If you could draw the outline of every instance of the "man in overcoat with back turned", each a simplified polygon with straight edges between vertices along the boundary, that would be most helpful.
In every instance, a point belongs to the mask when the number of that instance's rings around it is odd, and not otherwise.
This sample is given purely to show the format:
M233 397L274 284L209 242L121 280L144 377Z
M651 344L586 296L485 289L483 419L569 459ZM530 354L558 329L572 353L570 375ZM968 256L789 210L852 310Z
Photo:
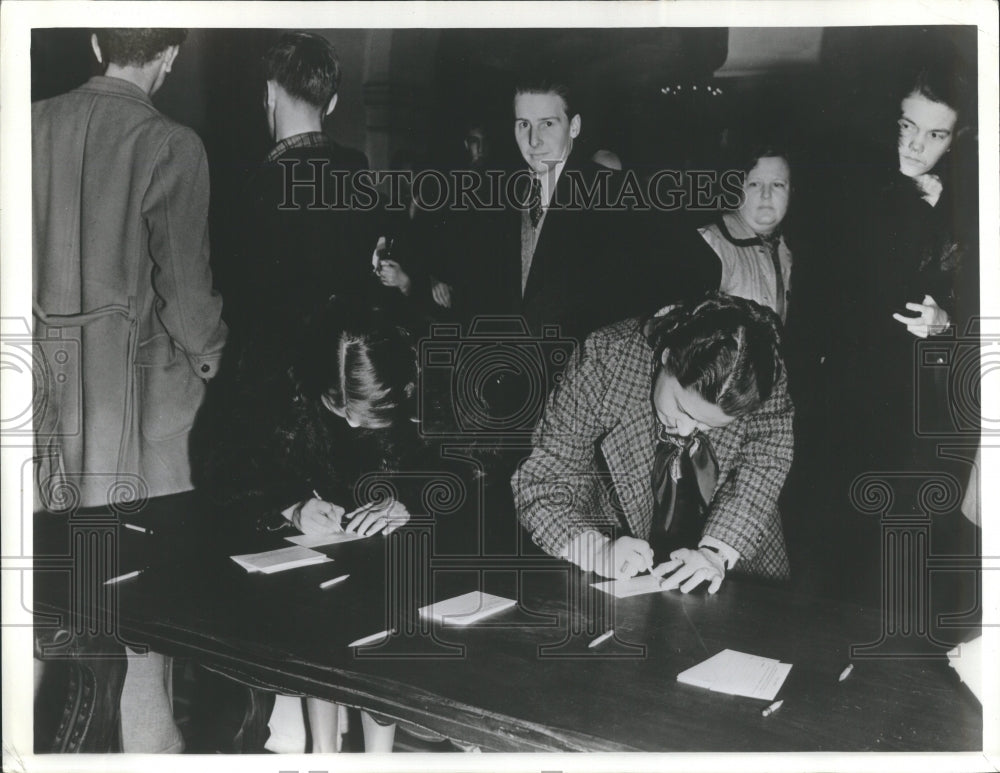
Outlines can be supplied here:
M192 489L188 437L206 389L205 382L216 374L228 330L221 319L222 300L212 287L208 235L209 176L205 150L196 133L162 115L150 101L171 70L186 29L100 29L91 38L92 48L106 71L71 92L32 105L33 299L37 394L36 439L39 508L59 510L136 500ZM124 751L179 751L184 745L170 714L170 662L152 651L143 657L130 657L122 697L122 736Z

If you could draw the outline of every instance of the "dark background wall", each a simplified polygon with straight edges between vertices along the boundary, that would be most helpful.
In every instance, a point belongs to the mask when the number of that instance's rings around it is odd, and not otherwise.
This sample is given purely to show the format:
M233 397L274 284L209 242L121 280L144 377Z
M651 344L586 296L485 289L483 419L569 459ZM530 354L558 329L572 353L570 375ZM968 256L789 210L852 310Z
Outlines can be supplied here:
M778 131L807 140L837 136L852 143L871 141L885 128L883 120L896 109L889 96L895 75L915 60L944 55L961 61L974 73L977 35L973 27L852 27L823 29L819 54L790 68L782 60L764 64L758 72L734 77L712 77L727 59L727 28L404 30L318 30L336 45L345 68L339 104L327 128L335 140L367 151L376 166L385 166L391 153L403 147L433 157L454 152L469 116L483 117L495 131L497 149L513 150L509 102L513 85L525 73L546 72L577 85L584 122L583 141L595 147L612 147L637 164L663 156L696 160L716 149L724 129ZM195 128L207 142L239 143L241 152L268 145L260 112L259 56L281 30L193 29L172 74L154 101L166 114ZM98 71L89 48L89 31L76 29L37 29L32 32L32 99L39 99L71 89ZM703 90L665 96L660 89L670 84L701 85ZM721 95L709 95L708 84L724 89ZM780 33L795 36L795 28Z
M344 69L339 105L324 127L338 142L364 150L375 168L386 168L393 153L405 150L422 162L445 167L458 161L468 121L477 120L486 124L497 167L519 164L512 131L511 100L513 85L526 73L544 73L573 83L583 120L579 153L608 147L619 154L626 166L647 174L658 169L693 169L726 166L733 152L757 137L780 138L799 151L795 170L796 212L823 216L832 178L893 163L898 76L919 61L944 58L956 62L975 78L976 28L966 27L854 27L801 30L790 28L767 31L770 42L761 42L755 31L714 28L567 29L400 29L318 30L337 46ZM153 100L165 114L196 129L205 142L212 170L214 224L240 217L233 204L244 172L258 162L270 145L261 109L260 55L282 30L258 29L192 29L171 76ZM37 29L32 32L32 99L39 99L67 91L97 72L86 29ZM753 67L728 76L734 51L742 46L760 59ZM975 157L969 167L974 185ZM780 48L800 54L789 58Z

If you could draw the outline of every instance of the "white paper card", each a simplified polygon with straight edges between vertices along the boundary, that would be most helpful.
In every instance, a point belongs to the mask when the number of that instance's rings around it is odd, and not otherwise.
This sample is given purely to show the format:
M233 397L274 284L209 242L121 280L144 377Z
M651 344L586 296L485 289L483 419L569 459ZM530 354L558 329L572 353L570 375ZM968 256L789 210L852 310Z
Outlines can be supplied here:
M249 572L260 572L268 574L310 565L332 561L333 560L319 552L300 546L296 546L251 554L244 554L230 557Z
M677 680L686 684L728 694L768 700L774 699L791 669L792 664L783 664L776 660L727 649L677 675Z
M474 591L429 605L418 609L421 615L449 625L467 625L516 605L516 600L497 596L479 591Z
M982 703L981 689L982 685L982 636L960 645L948 652L949 663L956 671L962 681L966 684L976 697Z
M303 547L312 548L352 541L365 538L364 536L356 533L343 532L324 535L301 535L284 538L286 541Z
M592 587L620 598L662 591L660 584L662 577L649 574L645 574L625 580L615 580L597 583L593 583Z

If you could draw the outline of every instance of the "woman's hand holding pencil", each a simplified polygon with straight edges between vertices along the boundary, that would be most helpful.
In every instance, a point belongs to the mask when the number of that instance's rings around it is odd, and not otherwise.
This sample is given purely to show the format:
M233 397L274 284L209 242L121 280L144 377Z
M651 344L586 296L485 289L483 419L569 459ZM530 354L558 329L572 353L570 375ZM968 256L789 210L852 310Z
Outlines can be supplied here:
M303 534L319 536L343 532L341 521L346 509L335 504L325 501L314 492L316 496L301 503L292 508L289 519L296 528L300 530Z

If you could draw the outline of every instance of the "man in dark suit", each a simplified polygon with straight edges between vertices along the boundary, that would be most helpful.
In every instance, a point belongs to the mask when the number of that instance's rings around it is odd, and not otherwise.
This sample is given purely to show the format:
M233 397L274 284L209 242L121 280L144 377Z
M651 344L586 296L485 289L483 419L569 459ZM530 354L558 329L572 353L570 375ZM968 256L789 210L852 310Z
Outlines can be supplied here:
M465 376L471 387L454 393L457 412L477 416L484 415L484 447L496 442L496 455L487 461L487 480L496 483L496 492L486 496L502 503L484 517L487 549L509 550L518 530L510 498L509 475L528 450L531 431L543 412L545 397L574 348L589 332L616 318L620 299L606 280L619 254L628 254L617 238L619 215L605 206L613 172L599 167L573 148L583 123L566 86L552 82L531 82L517 87L513 98L514 136L526 166L505 178L503 211L474 211L464 218L461 237L466 242L455 250L456 301L470 326L465 341L470 360L456 363L455 372Z
M619 173L599 166L573 148L583 126L567 86L552 81L531 81L517 87L513 98L514 136L526 166L506 176L502 188L504 212L478 209L461 216L461 231L451 233L462 242L453 246L456 301L467 319L486 314L522 317L533 336L539 336L545 326L558 326L560 335L581 340L589 331L626 314L618 314L619 298L608 291L607 277L616 257L627 252L621 233L622 218L611 210ZM495 201L490 194L483 201Z
M372 248L364 214L352 209L351 174L369 166L362 152L338 145L323 132L323 119L336 108L341 69L333 44L318 34L286 33L265 53L262 64L266 83L265 109L270 132L276 144L248 181L240 263L245 276L244 306L238 315L254 329L294 329L308 313L334 295L356 295L368 285L369 258Z
M605 281L612 276L609 268L626 245L622 241L620 213L611 211L609 198L614 190L613 173L584 158L573 155L574 143L582 131L582 117L573 104L569 89L558 82L520 85L513 98L515 139L529 171L526 196L517 196L524 205L518 214L518 249L520 256L520 310L534 333L543 323L559 325L564 336L581 337L614 318L622 301Z
M498 482L502 504L487 519L487 545L493 533L514 532L504 520L509 510L509 475L527 452L528 434L541 418L546 396L570 358L571 348L582 349L585 336L609 323L650 313L686 295L677 288L690 285L695 252L682 247L680 238L659 238L669 230L658 227L659 211L641 212L622 204L639 203L623 194L626 181L619 172L597 165L577 146L584 125L582 117L566 84L535 80L516 87L513 102L515 140L525 164L505 185L506 211L495 221L479 218L481 231L469 239L462 263L465 276L470 276L468 308L476 315L506 316L507 320L523 320L525 330L495 331L476 339L483 330L472 325L468 364L458 363L454 371L476 387L454 395L461 414L489 414L488 437L503 434L502 450L486 478ZM693 242L698 235L691 228L686 241Z
M664 227L660 220L673 225L673 215L645 210L634 197L622 193L626 179L621 172L598 165L575 148L584 124L567 85L551 81L531 81L516 87L513 103L515 139L526 167L515 174L503 188L508 197L506 218L486 237L475 239L475 249L469 249L479 283L478 297L467 304L476 312L522 315L531 333L538 336L544 326L557 326L561 335L581 342L588 333L610 322L652 312L683 297L709 289L711 284L701 281L704 248L684 229Z

